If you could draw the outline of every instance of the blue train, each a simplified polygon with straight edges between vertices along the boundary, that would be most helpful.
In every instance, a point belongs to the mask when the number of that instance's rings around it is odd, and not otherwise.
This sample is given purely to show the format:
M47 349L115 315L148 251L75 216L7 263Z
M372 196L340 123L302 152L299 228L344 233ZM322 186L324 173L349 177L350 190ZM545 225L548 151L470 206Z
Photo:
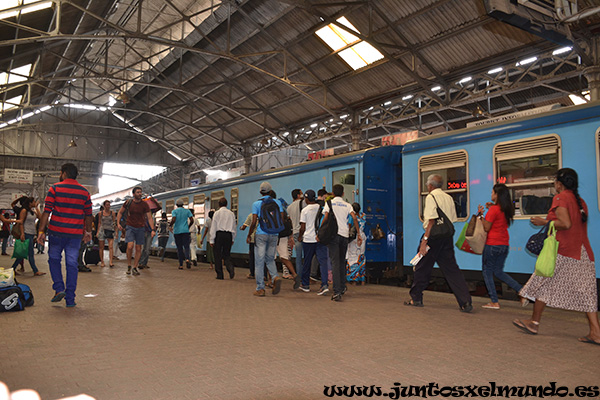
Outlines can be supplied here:
M537 230L528 222L531 215L545 215L550 205L553 193L553 173L562 166L574 168L580 176L580 194L588 205L590 214L588 231L592 245L598 251L600 217L598 180L600 165L600 102L564 108L532 116L416 139L403 146L384 146L263 172L154 195L169 215L180 197L186 199L189 207L193 206L195 216L202 225L210 209L216 209L219 198L226 197L230 208L236 214L239 227L251 211L251 204L259 198L258 188L262 181L269 181L279 197L291 200L291 191L296 188L307 189L331 188L336 183L344 184L346 201L359 202L367 217L365 232L367 236L366 256L369 272L379 278L383 270L392 267L404 268L415 254L422 229L422 213L423 201L427 193L425 184L428 174L437 173L444 177L446 191L454 198L459 218L456 229L458 235L464 223L476 210L478 204L489 202L492 185L496 182L505 183L510 189L516 208L515 222L509 230L511 250L504 269L508 272L528 275L534 270L534 258L524 251L525 240ZM481 269L481 256L456 251L458 262L462 269L476 271ZM247 258L246 232L240 232L232 248L233 257ZM169 247L174 250L174 242L170 239Z

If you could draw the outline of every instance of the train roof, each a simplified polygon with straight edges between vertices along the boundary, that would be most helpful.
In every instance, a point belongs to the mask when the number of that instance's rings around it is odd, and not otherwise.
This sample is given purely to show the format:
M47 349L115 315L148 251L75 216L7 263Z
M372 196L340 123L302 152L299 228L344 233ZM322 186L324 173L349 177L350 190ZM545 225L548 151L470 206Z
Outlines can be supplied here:
M466 128L432 136L423 137L409 141L403 146L402 153L407 154L414 152L457 144L470 141L509 134L539 128L559 125L575 121L596 118L600 115L600 101L590 102L584 105L565 107L543 113L530 116L522 117L512 120L494 123L483 127L476 127Z
M233 186L242 183L254 182L266 180L288 174L309 171L326 168L345 163L362 160L366 153L376 151L401 151L402 146L391 146L379 147L351 152L325 158L265 171L257 172L214 182L203 184L202 185L174 190L154 195L157 199L184 196L199 192L221 188L227 186Z

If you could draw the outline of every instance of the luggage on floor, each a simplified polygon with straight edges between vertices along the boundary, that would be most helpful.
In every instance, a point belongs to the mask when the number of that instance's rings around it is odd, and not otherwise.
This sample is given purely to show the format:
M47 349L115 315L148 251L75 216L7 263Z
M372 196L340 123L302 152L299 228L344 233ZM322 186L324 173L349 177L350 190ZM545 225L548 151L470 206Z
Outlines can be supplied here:
M34 297L31 289L28 285L19 283L16 285L20 288L23 293L25 301L25 307L29 307L34 305Z
M0 287L0 312L4 312L21 311L24 309L26 301L22 289L18 286Z
M98 246L94 246L90 248L87 248L85 252L84 259L85 265L97 265L100 261L100 254Z

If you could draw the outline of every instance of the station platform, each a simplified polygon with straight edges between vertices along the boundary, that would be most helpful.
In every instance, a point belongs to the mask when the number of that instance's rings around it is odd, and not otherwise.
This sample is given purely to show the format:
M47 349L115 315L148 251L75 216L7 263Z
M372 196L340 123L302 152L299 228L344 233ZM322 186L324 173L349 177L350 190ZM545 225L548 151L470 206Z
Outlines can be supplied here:
M574 394L577 386L600 386L600 346L581 343L576 339L588 333L585 314L551 309L546 310L538 336L527 335L511 325L514 318L528 318L532 305L523 310L516 301L501 301L502 310L486 310L481 308L489 299L475 296L473 314L461 313L451 293L425 292L424 308L402 306L409 289L376 285L350 286L343 302L332 302L329 296L317 296L315 284L309 293L292 291L292 281L284 280L280 294L254 297L255 282L246 278L247 269L237 268L235 279L216 280L214 271L205 264L179 271L175 260L150 259L150 269L143 269L140 276L126 276L126 262L117 260L115 268L92 267L92 273L80 273L75 308L52 302L51 276L33 277L29 265L19 281L32 287L36 304L22 312L0 314L0 331L5 342L0 356L0 379L12 390L27 388L36 389L43 399L56 399L83 393L99 399L323 399L333 386L377 386L387 393L397 383L404 386L417 385L461 386L474 385L545 386L554 381ZM48 272L46 254L35 257L41 271ZM8 267L12 264L9 256L0 256L1 265Z

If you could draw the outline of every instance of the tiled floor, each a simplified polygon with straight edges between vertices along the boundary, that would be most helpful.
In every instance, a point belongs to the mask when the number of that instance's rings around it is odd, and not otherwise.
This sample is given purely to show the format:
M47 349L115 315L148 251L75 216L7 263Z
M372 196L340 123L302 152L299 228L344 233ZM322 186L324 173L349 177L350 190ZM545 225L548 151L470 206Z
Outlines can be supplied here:
M584 314L549 309L545 314L538 337L526 335L511 325L512 319L529 316L531 309L523 310L515 302L503 301L501 311L480 309L487 299L475 298L475 314L461 314L451 294L426 292L424 308L404 307L401 302L408 297L407 289L373 285L350 288L342 303L336 303L315 293L292 292L292 281L285 281L280 295L261 298L253 297L254 283L245 278L247 270L238 269L234 280L218 281L207 265L180 272L173 259L162 263L152 258L151 268L138 277L125 275L125 262L117 262L115 269L94 267L92 273L79 273L77 308L69 309L49 302L52 295L50 276L32 277L30 271L19 280L32 286L37 304L23 312L0 314L0 331L4 340L0 357L0 379L12 389L35 388L45 400L83 393L101 399L324 399L324 387L334 385L377 385L386 389L398 382L404 385L421 385L436 381L441 385L481 385L493 381L503 385L544 385L551 381L574 388L579 385L600 385L600 346L578 343L577 337L588 333ZM48 271L46 256L37 256L42 271ZM9 257L1 256L0 265L10 266Z

